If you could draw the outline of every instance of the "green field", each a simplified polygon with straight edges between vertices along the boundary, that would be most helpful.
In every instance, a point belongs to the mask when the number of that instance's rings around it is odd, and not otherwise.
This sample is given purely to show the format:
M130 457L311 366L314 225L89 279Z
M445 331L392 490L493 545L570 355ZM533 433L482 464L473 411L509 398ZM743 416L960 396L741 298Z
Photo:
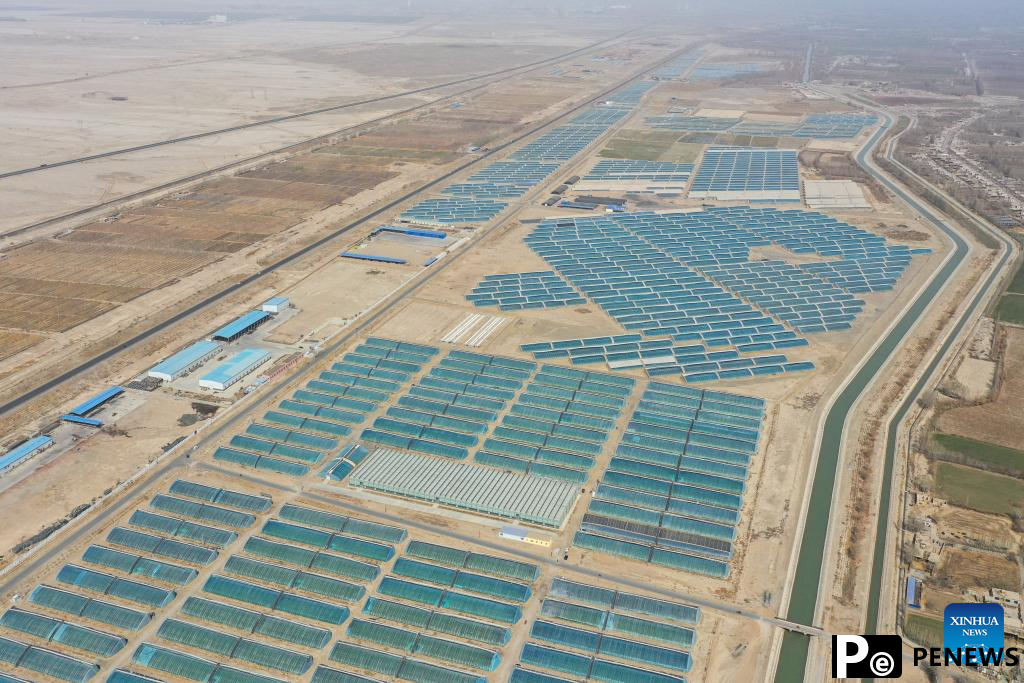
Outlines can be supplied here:
M942 647L944 637L943 622L938 619L915 613L907 613L903 629L906 636L916 642L927 646Z
M703 145L680 142L676 142L664 152L657 160L672 163L694 163L699 156L703 148Z
M691 163L695 161L702 148L700 144L679 143L679 134L672 131L658 131L624 130L611 139L608 144L600 153L601 157L610 158L678 163Z
M671 131L655 131L623 130L612 138L607 145L600 153L602 157L626 159L655 161L678 140L678 134Z
M991 473L946 462L938 462L936 466L935 485L936 495L947 500L952 504L982 512L1008 515L1024 506L1024 482L1011 477Z
M956 435L937 433L932 436L935 444L949 452L962 455L969 460L979 464L991 465L1024 474L1024 451L991 444Z
M1007 289L1007 292L1018 294L1024 294L1024 267L1019 267L1013 279L1010 283Z
M1003 295L999 302L997 309L997 316L1000 321L1020 325L1024 325L1024 294L1007 293ZM1018 281L1015 277L1014 284Z

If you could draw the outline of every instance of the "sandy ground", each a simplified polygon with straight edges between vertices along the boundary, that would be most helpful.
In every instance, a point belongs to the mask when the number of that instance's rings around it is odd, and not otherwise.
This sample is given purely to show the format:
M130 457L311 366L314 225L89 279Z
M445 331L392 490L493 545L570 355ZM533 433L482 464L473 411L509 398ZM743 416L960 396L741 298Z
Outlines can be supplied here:
M9 66L0 80L4 94L0 108L0 145L7 149L0 173L196 133L381 96L528 63L587 44L613 33L611 27L580 27L553 37L548 29L520 32L507 41L477 37L470 23L454 43L450 27L434 35L429 19L407 24L254 21L202 26L167 24L106 17L72 17L24 13L31 20L0 25L0 59ZM177 145L0 181L0 200L5 208L0 229L9 229L127 194L370 119L390 111L388 105L345 110Z
M989 397L996 374L997 367L995 362L969 357L963 359L953 375L954 379L958 384L956 388L964 387L962 399L969 402L982 401Z
M3 492L3 509L19 513L8 516L0 535L0 544L6 556L11 546L84 503L99 497L109 489L129 477L159 454L162 448L180 436L191 433L192 428L178 426L177 418L192 412L189 401L160 393L146 394L144 403L134 410L118 418L114 424L118 433L95 432L80 441L29 477ZM39 505L40 501L47 501L45 506Z

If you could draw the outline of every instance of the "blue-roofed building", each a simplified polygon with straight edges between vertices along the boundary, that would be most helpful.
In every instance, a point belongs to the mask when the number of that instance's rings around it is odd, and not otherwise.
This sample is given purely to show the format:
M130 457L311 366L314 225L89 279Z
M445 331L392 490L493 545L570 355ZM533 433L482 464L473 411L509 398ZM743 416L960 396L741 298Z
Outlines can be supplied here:
M921 605L921 596L923 585L920 579L914 576L907 577L906 596L906 603L908 607L920 609Z
M0 470L4 470L20 462L25 459L45 450L53 445L52 437L41 435L32 438L9 451L0 457Z
M70 414L68 414L61 417L61 420L65 422L87 426L97 428L103 427L103 423L101 420Z
M270 353L259 349L245 349L236 354L204 376L199 381L200 387L221 391L236 383L256 368L270 360Z
M124 389L118 386L114 386L107 389L94 397L70 410L68 414L72 416L80 417L84 417L88 415L123 393Z
M217 330L211 335L213 340L230 342L253 330L270 319L271 314L264 311L252 311Z
M195 369L218 352L220 344L214 341L202 340L191 345L174 354L155 366L148 372L148 376L166 381L171 381Z
M291 305L290 300L286 297L273 297L262 304L261 309L264 312L275 314L280 313L288 309Z

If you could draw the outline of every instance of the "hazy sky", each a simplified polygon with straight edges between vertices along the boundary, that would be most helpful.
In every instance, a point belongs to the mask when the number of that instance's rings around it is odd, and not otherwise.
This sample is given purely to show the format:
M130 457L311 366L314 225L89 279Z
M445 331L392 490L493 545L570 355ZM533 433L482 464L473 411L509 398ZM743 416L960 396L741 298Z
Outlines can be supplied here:
M66 12L114 10L150 10L222 13L240 12L273 13L282 11L301 14L334 13L415 14L448 11L478 15L489 10L500 14L535 13L542 17L556 12L617 14L646 19L660 16L665 19L683 17L742 22L757 21L791 22L802 25L810 21L856 22L871 24L898 22L907 28L916 25L945 25L951 28L990 26L1002 29L1024 30L1024 0L844 0L179 0L169 5L142 0L0 0L0 10L37 7Z

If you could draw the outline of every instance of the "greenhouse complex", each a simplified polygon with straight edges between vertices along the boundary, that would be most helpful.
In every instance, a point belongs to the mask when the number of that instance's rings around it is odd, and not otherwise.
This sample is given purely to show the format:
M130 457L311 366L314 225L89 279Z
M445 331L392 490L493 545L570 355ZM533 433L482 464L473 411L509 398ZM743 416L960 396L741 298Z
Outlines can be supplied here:
M414 539L408 529L329 511L178 479L145 506L133 510L125 527L115 527L102 542L89 545L79 561L63 565L52 579L35 587L24 602L0 615L0 627L20 637L0 638L4 660L17 669L71 681L90 681L105 661L124 660L107 680L120 682L173 680L250 682L285 681L311 672L313 681L364 681L361 672L408 681L484 681L511 655L506 650L542 577L540 564ZM697 607L557 578L548 590L519 659L508 663L513 680L541 680L558 672L579 676L584 669L606 671L599 680L679 681L688 669L701 613Z
M989 310L966 299L981 286L956 275L955 242L922 206L904 207L893 168L878 176L870 155L898 142L895 117L812 84L812 43L771 59L709 33L686 43L659 26L619 21L638 7L586 7L585 22L596 41L577 36L560 57L546 41L582 9L569 11L512 50L494 33L438 33L425 8L282 22L335 32L357 24L364 49L386 53L408 38L424 67L441 52L460 70L428 86L389 84L390 56L371 60L381 74L330 79L353 89L352 97L261 119L218 131L222 160L166 187L153 206L146 191L108 215L79 212L91 225L21 244L17 229L0 261L19 297L37 247L156 253L146 268L118 256L119 279L36 280L56 318L87 305L96 317L46 322L46 330L0 331L0 345L28 344L50 389L29 399L46 408L3 438L0 487L11 507L0 613L0 683L693 683L733 681L803 681L786 663L826 655L836 624L862 623L868 594L909 596L911 610L929 610L925 564L947 575L947 555L921 554L895 583L874 583L885 544L861 530L895 530L884 491L921 439L896 437L896 421L938 425L947 415L908 392L950 386L977 393L976 410L998 389L996 352L1012 335L992 325L970 339L963 326ZM349 49L311 45L273 57L303 60L302 79L351 56ZM213 15L203 32L241 35L254 20ZM261 153L249 157L231 141L274 123ZM930 299L948 281L965 294L958 307L933 311ZM963 248L978 279L997 259L977 242ZM929 345L970 355L970 363L919 363ZM27 382L21 351L11 352L0 382ZM989 367L990 387L945 377ZM146 23L146 32L185 29L190 20ZM366 81L386 94L366 99L354 94ZM899 612L891 624L931 632ZM67 258L69 273L99 258ZM116 334L101 330L107 316L120 324ZM117 153L140 157L151 144ZM116 161L101 152L88 167ZM27 490L46 504L26 505Z

